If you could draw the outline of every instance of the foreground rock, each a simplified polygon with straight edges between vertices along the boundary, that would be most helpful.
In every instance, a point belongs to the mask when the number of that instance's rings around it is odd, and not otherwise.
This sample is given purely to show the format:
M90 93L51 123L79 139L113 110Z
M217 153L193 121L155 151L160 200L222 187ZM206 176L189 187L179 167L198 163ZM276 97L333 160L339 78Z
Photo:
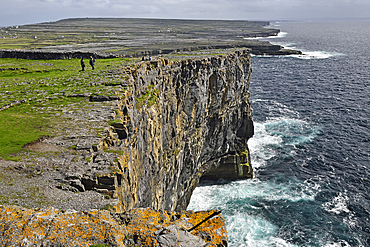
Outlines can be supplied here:
M164 247L177 246L200 246L227 246L226 227L220 211L196 212L187 211L175 213L138 208L122 213L111 213L107 211L95 210L80 212L71 210L63 211L54 208L36 209L26 209L15 206L0 206L0 246L88 246L96 244L104 244L108 246L160 246Z

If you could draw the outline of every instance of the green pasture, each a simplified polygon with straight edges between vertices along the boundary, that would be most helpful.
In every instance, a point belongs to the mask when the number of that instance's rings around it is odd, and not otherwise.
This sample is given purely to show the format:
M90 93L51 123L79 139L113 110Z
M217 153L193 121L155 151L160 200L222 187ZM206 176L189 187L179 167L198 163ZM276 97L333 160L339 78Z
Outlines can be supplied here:
M96 68L92 71L87 59L85 62L86 66L86 71L81 71L79 59L49 60L0 59L0 108L13 103L21 101L25 103L16 105L4 110L0 111L0 157L4 159L18 160L18 157L12 155L24 150L22 147L26 144L35 140L45 135L50 135L54 122L59 120L55 112L60 106L80 101L85 98L73 97L67 97L73 95L80 94L113 96L120 92L124 91L126 87L120 85L128 78L119 71L123 70L126 65L134 63L139 59L126 59L116 58L114 59L108 59L96 60Z
M44 103L26 103L9 108L0 112L0 157L4 159L16 161L20 159L16 154L21 151L27 151L22 147L26 144L36 140L44 136L50 136L52 132L53 126L59 120L56 114L58 108L64 105L77 102L83 100L80 98L60 98L52 100L46 104Z

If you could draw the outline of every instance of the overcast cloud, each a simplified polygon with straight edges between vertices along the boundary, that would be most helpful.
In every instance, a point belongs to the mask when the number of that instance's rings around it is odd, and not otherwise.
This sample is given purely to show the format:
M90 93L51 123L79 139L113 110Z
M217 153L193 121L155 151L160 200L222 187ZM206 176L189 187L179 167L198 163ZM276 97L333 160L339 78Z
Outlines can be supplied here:
M277 20L303 18L307 19L324 18L370 18L370 0L136 0L132 1L124 0L1 0L0 17L0 26L5 26L54 21L67 18L76 17L112 17L157 18L201 19L257 20Z

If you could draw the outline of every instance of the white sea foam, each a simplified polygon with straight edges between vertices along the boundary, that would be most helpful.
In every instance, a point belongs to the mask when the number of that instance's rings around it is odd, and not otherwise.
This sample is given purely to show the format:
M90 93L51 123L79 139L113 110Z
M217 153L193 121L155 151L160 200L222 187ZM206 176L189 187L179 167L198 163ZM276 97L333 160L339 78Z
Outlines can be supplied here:
M331 57L338 56L342 56L345 54L333 52L317 51L302 51L303 54L299 55L289 55L289 57L291 57L301 59L327 59Z
M276 150L270 146L273 145L279 145L282 141L281 137L271 135L266 131L265 124L256 122L254 125L254 137L249 140L248 143L253 162L253 166L256 168L266 165L266 161L277 155Z
M269 134L273 136L278 136L284 139L283 146L292 145L298 145L307 142L312 141L317 135L320 131L321 128L312 125L305 121L297 119L285 118L278 118L264 123L266 129Z
M338 242L333 242L325 244L325 247L351 247L351 246L347 241L343 240L342 240Z
M295 43L288 43L272 42L272 44L281 46L285 49L290 50L298 50L302 52L302 54L295 55L297 54L279 56L273 55L254 55L252 56L258 57L262 57L266 58L273 57L289 57L294 58L307 60L314 59L327 59L332 57L341 56L345 56L345 54L336 52L319 51L315 51L305 50L298 47L297 47ZM274 37L277 38L279 37Z
M356 228L357 222L358 224L357 219L355 215L348 207L349 199L347 195L347 194L346 190L345 192L339 192L339 194L330 201L323 204L323 208L327 211L338 215L344 216L343 219L343 223L347 225L348 227L353 229ZM346 245L341 245L344 246L348 246ZM332 246L336 246L338 245L334 245ZM361 242L361 240L358 241Z
M309 60L312 59L327 59L336 56L343 56L346 54L332 52L318 51L302 51L302 54L298 54L278 56L274 55L251 55L254 57L268 58L277 57L289 57L299 59ZM299 48L291 47L286 47L284 46L285 49L296 50L300 50Z
M285 36L289 33L285 32L280 32L275 36L259 37L248 37L243 39L252 40L262 40L273 39L286 37Z
M301 182L289 179L285 179L281 182L269 181L261 181L257 174L255 179L236 181L225 184L204 186L197 187L194 191L188 209L196 211L213 209L216 208L222 210L226 221L229 237L229 246L293 246L282 238L277 235L278 227L263 217L261 212L268 210L271 203L295 203L305 201L314 201L317 194L320 190L320 185L312 180ZM294 145L310 141L316 136L319 130L305 121L295 118L283 117L285 118L271 118L262 123L256 122L254 124L255 132L254 137L249 140L248 143L254 168L260 168L266 165L268 160L278 155L278 150L291 148L290 155L295 156ZM277 109L287 108L286 106L276 103L273 107ZM293 109L288 115L295 116L300 116ZM287 114L287 110L283 112Z
M350 211L347 206L348 200L349 200L348 197L340 192L337 196L332 199L332 201L325 203L323 206L326 211L335 213L336 214L346 213L350 213Z
M273 39L278 38L283 38L284 37L289 33L285 32L279 32L277 36L270 36L267 38Z
M217 208L234 212L239 212L240 208L232 202L240 201L246 204L242 207L250 208L255 206L254 202L258 201L259 209L263 206L263 201L288 201L292 202L305 201L313 201L318 192L318 188L313 188L311 184L305 183L297 183L293 181L289 181L283 184L279 184L268 181L261 181L258 179L254 179L248 180L235 181L230 183L217 185L197 187L194 191L188 209L197 211L202 210L207 210L213 208Z
M231 217L226 220L231 241L229 243L230 246L253 246L257 247L274 246L282 246L291 247L295 246L288 243L284 240L280 238L276 237L276 232L278 227L270 222L262 218L255 216L241 213Z
M298 181L287 179L283 182L265 181L260 180L257 175L255 179L247 180L243 180L217 185L201 186L196 188L193 193L188 209L196 211L213 209L216 208L222 210L225 218L229 236L229 246L282 246L291 247L296 245L292 245L277 235L278 226L261 217L259 212L269 210L269 203L277 203L284 202L296 203L302 201L314 201L317 194L320 190L319 184L314 181L309 180L302 183ZM252 158L253 166L256 168L266 165L268 160L277 155L277 149L284 148L311 140L317 134L313 127L308 123L299 119L283 118L270 119L263 123L255 122L255 132L254 137L250 139L248 143Z
M305 121L297 119L285 118L274 118L262 123L254 122L254 135L248 142L252 161L254 168L259 168L265 166L269 160L277 155L280 148L287 149L288 146L294 147L300 144L312 141L320 132L321 128L316 126L312 126ZM295 151L291 151L291 156L295 155Z
M269 221L250 212L259 212L269 210L269 206L264 203L271 202L285 201L296 202L304 200L312 201L317 193L312 188L312 184L304 183L303 184L292 181L285 184L279 184L268 181L261 181L257 179L237 181L226 184L196 187L187 210L197 211L217 208L224 211L223 215L226 221L229 238L229 246L296 246L290 244L276 235L278 227Z

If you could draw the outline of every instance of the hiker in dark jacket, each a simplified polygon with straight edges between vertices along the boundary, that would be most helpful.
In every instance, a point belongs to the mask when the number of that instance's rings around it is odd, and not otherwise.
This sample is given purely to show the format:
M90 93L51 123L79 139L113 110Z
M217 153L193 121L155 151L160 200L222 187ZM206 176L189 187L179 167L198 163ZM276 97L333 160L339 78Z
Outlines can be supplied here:
M93 57L91 55L90 57L90 61L89 62L92 68L93 71L94 69L95 61Z
M82 57L81 59L81 63L82 71L86 70L85 69L85 63Z

